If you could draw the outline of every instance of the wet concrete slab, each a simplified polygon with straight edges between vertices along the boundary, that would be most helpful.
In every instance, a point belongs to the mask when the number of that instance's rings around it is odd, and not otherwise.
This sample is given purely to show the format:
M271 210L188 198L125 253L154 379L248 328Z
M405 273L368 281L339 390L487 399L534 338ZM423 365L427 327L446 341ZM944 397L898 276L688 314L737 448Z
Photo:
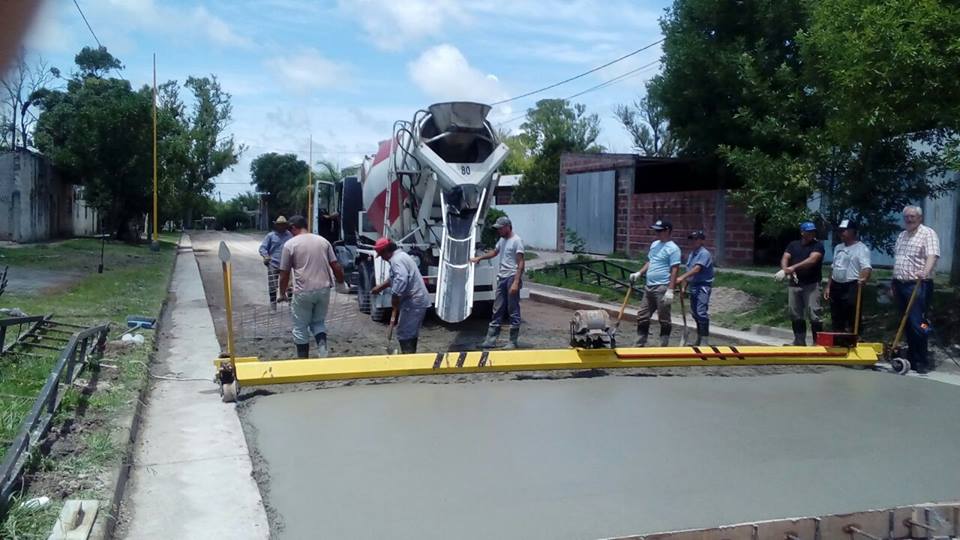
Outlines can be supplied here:
M960 392L956 387L930 380L854 370L837 370L824 373L742 377L607 377L560 380L492 381L462 384L392 384L344 387L258 397L246 414L248 438L257 451L259 475L281 538L596 538L778 518L853 511L905 504L960 499L960 467L955 466L960 440Z

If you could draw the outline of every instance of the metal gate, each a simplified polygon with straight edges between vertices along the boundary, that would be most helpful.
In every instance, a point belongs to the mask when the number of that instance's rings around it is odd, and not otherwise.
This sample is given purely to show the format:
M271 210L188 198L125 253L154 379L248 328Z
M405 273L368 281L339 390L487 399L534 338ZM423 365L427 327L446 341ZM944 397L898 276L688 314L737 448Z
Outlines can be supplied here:
M611 254L614 249L615 225L615 202L616 186L615 171L601 171L588 173L565 175L566 182L565 205L565 228L574 231L585 243L585 252L597 254ZM566 249L572 249L569 239L565 236Z

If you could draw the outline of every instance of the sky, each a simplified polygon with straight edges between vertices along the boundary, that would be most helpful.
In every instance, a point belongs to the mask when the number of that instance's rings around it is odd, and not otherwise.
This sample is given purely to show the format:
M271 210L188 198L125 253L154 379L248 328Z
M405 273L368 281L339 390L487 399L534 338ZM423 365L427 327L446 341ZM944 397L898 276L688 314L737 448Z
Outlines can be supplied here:
M440 101L467 100L490 103L529 92L584 72L661 39L658 21L669 0L206 0L76 0L101 44L125 64L121 74L136 87L152 82L152 54L157 54L157 79L184 81L189 76L217 76L223 88L232 95L233 117L229 130L247 148L237 165L219 176L214 194L224 200L251 189L249 166L254 157L267 152L293 153L307 161L312 137L313 161L325 159L345 168L377 150L376 142L389 138L395 120L410 120L416 110ZM73 57L83 46L97 45L72 0L45 0L25 43L30 58L41 57L67 74L74 68ZM573 99L601 118L600 143L612 152L630 152L631 140L612 114L617 104L632 102L643 95L645 81L655 75L660 65L654 65ZM517 132L524 112L542 98L566 98L658 60L662 52L658 44L627 59L557 88L493 108L490 121L508 131Z

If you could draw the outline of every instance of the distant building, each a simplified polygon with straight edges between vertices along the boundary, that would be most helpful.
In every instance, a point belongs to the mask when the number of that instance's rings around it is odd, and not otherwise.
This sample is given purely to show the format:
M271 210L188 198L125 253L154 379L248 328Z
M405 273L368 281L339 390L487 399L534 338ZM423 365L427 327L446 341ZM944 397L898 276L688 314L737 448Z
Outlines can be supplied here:
M496 205L505 205L513 203L513 193L515 189L519 184L522 178L522 175L502 175L494 194Z
M97 212L85 203L82 187L62 181L46 157L38 153L23 149L0 153L0 239L25 243L42 241L57 237L79 236L96 234L99 229L99 217Z

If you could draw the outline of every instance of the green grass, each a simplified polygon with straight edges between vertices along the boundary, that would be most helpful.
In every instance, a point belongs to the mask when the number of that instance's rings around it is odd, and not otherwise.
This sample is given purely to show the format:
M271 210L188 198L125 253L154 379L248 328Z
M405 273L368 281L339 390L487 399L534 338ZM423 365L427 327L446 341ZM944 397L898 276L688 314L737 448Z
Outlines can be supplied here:
M535 252L531 251L525 251L524 254L524 260L526 261L530 261L535 260L539 258L539 254Z
M10 288L0 299L0 307L17 307L32 315L54 313L54 320L86 325L112 323L111 337L126 329L126 316L133 314L157 316L167 293L167 286L179 234L162 234L160 252L151 252L148 244L134 245L107 241L104 252L104 273L97 273L100 256L100 241L95 239L76 239L55 243L0 250L0 265L71 272L78 279L70 285L36 294L18 293ZM88 406L83 419L91 421L78 437L78 450L66 457L34 456L31 462L32 470L67 478L83 475L92 478L107 467L119 463L122 451L111 437L115 417L132 413L138 394L147 381L146 367L154 344L153 332L146 331L144 345L109 354L102 362L111 366L91 365L82 377L110 378L109 388L84 395L74 387L66 392L55 422L71 417L80 405ZM0 443L5 450L55 362L53 350L51 357L42 359L13 355L0 359ZM47 508L35 511L18 510L15 503L0 526L0 538L46 538L61 503L56 501ZM106 495L92 492L85 495L94 498ZM35 495L27 493L21 496L27 498Z

